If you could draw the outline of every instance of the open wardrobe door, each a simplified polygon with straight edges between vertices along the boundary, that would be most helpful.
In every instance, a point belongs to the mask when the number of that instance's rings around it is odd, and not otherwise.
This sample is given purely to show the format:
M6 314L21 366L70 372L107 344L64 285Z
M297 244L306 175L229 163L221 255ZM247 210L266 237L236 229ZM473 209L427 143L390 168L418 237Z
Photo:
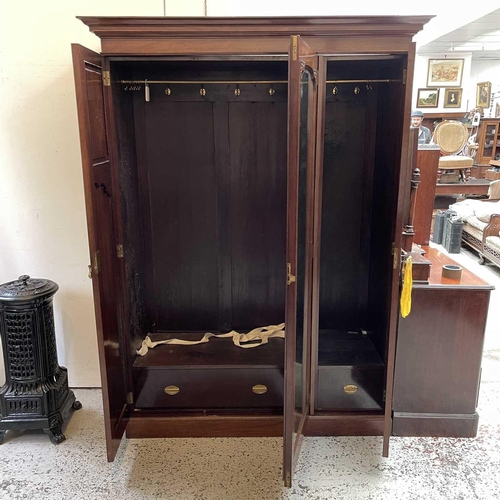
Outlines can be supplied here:
M391 122L391 126L398 128L393 131L387 128L387 132L398 138L397 132L401 138L399 153L392 158L387 158L388 162L392 161L401 163L399 169L395 169L396 175L393 183L398 187L394 202L395 206L392 229L392 256L393 264L388 297L390 301L388 323L388 344L386 390L383 444L383 457L389 457L389 443L392 433L393 411L393 393L397 335L400 313L400 305L401 287L403 234L402 230L409 212L409 186L412 173L412 158L411 149L416 147L410 145L410 116L412 88L407 82L413 82L413 72L415 53L415 44L411 43L408 53L408 58L402 58L400 64L401 83L392 89L391 96L392 102L386 103L386 109L391 110L390 121L388 115L385 123Z
M103 71L103 64L101 55L74 43L72 48L82 159L91 264L88 276L92 278L100 363L106 438L108 460L112 461L116 454L127 423L127 396L125 370L125 350L121 338L118 317L120 290L120 267L118 263L119 250L117 239L117 214L116 209L119 202L117 190L113 188L110 152L110 139L106 118L106 104L105 89L109 89L109 72Z
M310 351L311 282L312 202L312 189L314 161L314 133L316 106L316 82L317 56L299 36L292 36L289 54L288 97L288 188L287 236L287 282L286 305L285 369L284 428L284 445L283 478L286 487L291 487L294 465L297 461L302 433L309 407L309 369Z

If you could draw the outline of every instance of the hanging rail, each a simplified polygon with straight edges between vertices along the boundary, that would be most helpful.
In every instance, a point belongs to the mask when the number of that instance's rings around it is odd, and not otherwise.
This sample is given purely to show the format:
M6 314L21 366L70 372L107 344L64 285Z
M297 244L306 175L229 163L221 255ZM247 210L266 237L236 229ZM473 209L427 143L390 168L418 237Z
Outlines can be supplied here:
M123 84L191 84L283 84L288 83L288 80L119 80L118 83ZM326 84L353 83L378 83L401 82L401 79L354 79L352 80L327 80Z
M288 80L215 80L211 81L207 80L142 80L121 80L117 83L124 84L192 84L203 84L201 85L210 84L273 84L288 83Z
M358 79L354 80L327 80L326 82L327 84L352 83L382 83L397 82L401 82L401 80L399 79Z

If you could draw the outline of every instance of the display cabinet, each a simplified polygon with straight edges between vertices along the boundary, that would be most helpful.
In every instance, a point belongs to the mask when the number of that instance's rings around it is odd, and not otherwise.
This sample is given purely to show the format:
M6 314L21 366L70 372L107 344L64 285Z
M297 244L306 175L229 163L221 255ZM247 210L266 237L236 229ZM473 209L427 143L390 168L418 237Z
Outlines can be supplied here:
M492 160L500 160L500 118L495 119L485 119L481 120L477 135L478 146L479 145L475 158L475 162L478 166L491 167L489 163ZM484 178L484 170L482 173L482 178Z
M102 40L100 55L74 44L73 51L91 260L109 461L113 459L124 431L130 437L223 436L283 436L283 480L290 486L301 435L384 435L383 455L387 455L392 426L392 393L397 334L402 232L407 193L409 120L415 48L412 39L430 17L375 17L321 18L79 18ZM255 348L240 348L228 337L213 337L203 344L190 344L208 332L218 335L284 323L286 332ZM176 339L182 342L159 345L142 356L136 353L147 336L150 341Z

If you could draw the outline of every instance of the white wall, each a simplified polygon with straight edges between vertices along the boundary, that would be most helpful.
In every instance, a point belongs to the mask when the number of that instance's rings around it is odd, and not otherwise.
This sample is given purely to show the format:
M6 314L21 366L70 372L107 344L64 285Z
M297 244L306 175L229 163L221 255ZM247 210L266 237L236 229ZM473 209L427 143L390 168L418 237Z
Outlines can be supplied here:
M433 15L443 10L443 6L438 5L442 3L448 3L439 0L432 2L403 2L399 0L380 0L375 2L371 0L359 0L355 2L334 2L330 0L272 0L208 0L208 15L213 16L300 16L323 15Z
M491 82L492 86L491 88L492 94L496 96L495 100L492 99L491 106L483 109L485 117L495 117L495 111L497 102L500 107L500 60L475 60L472 65L471 72L471 81L473 85L471 92L471 103L475 104L476 96L476 84L482 82Z
M51 279L59 284L60 288L55 297L56 332L60 365L68 367L70 386L91 387L100 385L91 283L87 276L89 258L70 44L76 42L99 51L99 40L74 16L81 15L203 15L203 0L86 0L0 1L0 283L13 280L22 274ZM289 0L253 0L208 0L208 15L328 15L435 14L438 9L418 2L403 4L398 0L379 2L361 0L352 5L320 0L306 2ZM0 358L0 383L4 382L2 361Z
M54 305L58 351L60 364L68 367L70 386L100 386L91 282L86 275L89 261L80 152L70 43L76 42L95 50L100 48L99 41L75 15L164 15L164 0L143 0L139 2L128 0L62 0L11 2L1 0L0 12L0 283L10 281L23 274L51 279L60 285ZM180 4L184 14L203 15L203 0L183 0L167 7L167 13L178 14ZM0 365L0 384L4 383L3 356Z
M462 83L460 87L463 89L461 107L459 108L444 108L445 87L439 89L438 108L418 108L417 103L418 89L427 88L427 83L428 63L429 59L445 59L445 54L427 54L423 56L416 55L413 84L412 103L413 109L420 109L424 112L434 113L447 112L455 112L462 111L465 113L469 109L468 104L470 99L471 89L475 92L475 85L471 80L471 67L472 57L471 53L460 53L456 52L453 56L447 55L447 59L464 59ZM475 96L472 102L475 103Z
M419 88L427 88L427 81L428 63L429 59L444 59L446 54L425 54L425 56L416 55L413 85L412 105L413 109L420 109L425 113L456 112L463 111L464 113L474 108L476 104L476 97L477 83L488 81L492 83L492 92L498 95L496 102L484 110L485 117L494 116L495 108L495 104L500 101L500 60L490 60L472 59L472 53L463 53L455 52L451 57L448 53L445 57L449 59L456 58L464 59L464 65L462 83L463 94L460 108L444 108L445 88L440 88L438 106L437 108L417 108L417 97Z

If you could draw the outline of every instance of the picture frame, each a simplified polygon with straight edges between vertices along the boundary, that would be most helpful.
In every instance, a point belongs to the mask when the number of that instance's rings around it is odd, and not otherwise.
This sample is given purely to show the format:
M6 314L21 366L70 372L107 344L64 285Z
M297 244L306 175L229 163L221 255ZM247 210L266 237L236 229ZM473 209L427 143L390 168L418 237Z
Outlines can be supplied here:
M490 104L491 94L491 82L481 82L477 84L476 97L476 106L479 106L483 108L489 108Z
M427 87L461 87L464 64L464 59L429 59L428 64Z
M460 108L461 106L463 88L446 88L445 91L443 107L446 108Z
M422 88L418 89L417 96L417 101L416 108L435 108L438 106L439 94L439 88Z

